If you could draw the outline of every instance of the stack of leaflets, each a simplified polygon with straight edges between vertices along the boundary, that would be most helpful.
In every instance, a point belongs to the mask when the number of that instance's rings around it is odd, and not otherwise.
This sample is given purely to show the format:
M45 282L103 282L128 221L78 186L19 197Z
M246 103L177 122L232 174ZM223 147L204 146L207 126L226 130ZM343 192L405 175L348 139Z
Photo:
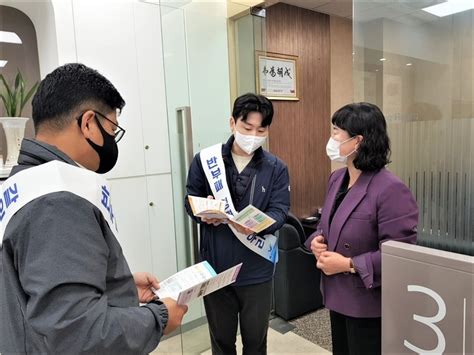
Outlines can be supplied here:
M225 202L218 200L192 196L187 196L194 215L198 217L210 219L219 219L225 221L229 220L251 230L255 233L258 233L269 227L275 223L275 220L270 217L256 207L249 205L241 211L235 216L228 215L225 211Z

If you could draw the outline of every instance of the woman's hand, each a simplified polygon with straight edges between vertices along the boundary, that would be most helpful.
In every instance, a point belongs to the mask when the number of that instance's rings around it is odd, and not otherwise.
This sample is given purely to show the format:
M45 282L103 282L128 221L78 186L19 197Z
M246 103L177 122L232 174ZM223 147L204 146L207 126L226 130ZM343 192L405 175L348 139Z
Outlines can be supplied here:
M311 250L317 259L319 259L322 252L328 251L327 250L327 244L325 243L324 236L322 235L317 235L311 242Z
M332 275L344 272L350 272L350 258L344 256L338 253L334 252L327 251L323 251L318 259L317 264L317 268L321 269L324 273L324 274L329 276Z

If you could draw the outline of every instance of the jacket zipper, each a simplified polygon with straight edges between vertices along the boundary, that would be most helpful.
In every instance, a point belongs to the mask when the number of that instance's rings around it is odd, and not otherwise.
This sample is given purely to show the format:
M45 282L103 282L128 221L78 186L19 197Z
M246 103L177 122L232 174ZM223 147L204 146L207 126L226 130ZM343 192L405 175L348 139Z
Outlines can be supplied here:
M255 190L256 180L257 174L255 174L252 180L251 190L250 199L250 204L254 205L253 204L254 194Z

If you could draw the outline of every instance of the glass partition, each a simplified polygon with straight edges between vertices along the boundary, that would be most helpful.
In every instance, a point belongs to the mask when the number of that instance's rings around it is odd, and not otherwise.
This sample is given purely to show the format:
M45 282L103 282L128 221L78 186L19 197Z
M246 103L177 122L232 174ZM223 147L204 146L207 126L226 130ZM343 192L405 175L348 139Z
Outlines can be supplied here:
M354 44L353 57L354 95L355 101L366 101L379 105L386 117L392 144L392 162L388 167L404 180L416 197L420 212L418 232L420 244L466 254L473 254L474 227L474 73L474 34L473 30L474 12L471 8L461 12L432 14L437 8L432 6L443 3L444 9L455 9L450 5L456 1L380 1L354 0L353 27Z

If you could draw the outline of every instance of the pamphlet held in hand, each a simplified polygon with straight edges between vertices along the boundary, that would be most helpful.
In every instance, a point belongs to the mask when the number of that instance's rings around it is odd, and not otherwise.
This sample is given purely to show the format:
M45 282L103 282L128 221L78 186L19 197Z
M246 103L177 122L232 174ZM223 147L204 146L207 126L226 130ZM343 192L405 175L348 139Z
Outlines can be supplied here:
M187 196L192 209L194 215L198 217L203 217L209 219L222 219L227 220L229 218L225 211L225 205L224 201L207 198L198 197L192 196Z
M253 231L254 233L258 233L269 227L275 223L275 220L270 217L269 216L252 205L249 205L241 211L234 217L225 213L225 202L218 200L192 196L188 196L189 201L194 215L201 218L230 220Z
M160 288L153 291L160 299L165 298L171 298L177 301L178 304L187 304L200 297L207 295L235 282L240 271L242 264L241 263L218 274L215 271L207 261L204 261L185 269L160 282Z

